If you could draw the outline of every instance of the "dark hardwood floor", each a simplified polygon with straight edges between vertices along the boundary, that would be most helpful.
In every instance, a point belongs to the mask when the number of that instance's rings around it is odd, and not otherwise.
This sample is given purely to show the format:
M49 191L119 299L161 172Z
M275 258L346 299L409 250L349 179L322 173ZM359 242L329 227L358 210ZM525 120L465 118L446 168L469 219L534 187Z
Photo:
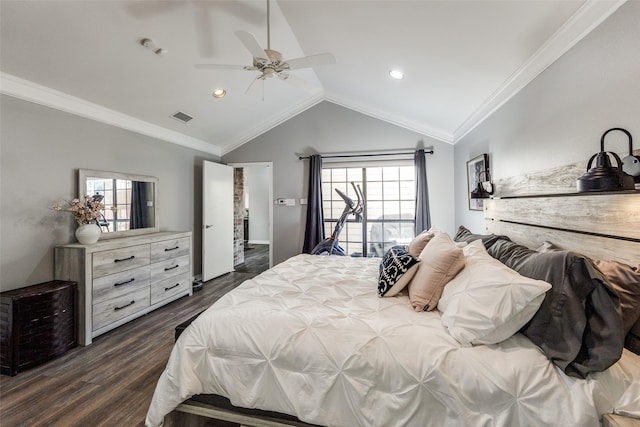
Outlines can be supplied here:
M248 263L250 272L237 271L205 283L202 290L189 297L184 297L138 319L96 338L90 346L74 348L61 357L38 367L19 373L16 377L0 376L0 427L23 426L79 426L142 426L157 380L164 368L174 342L174 327L208 307L226 293L268 267L268 249L267 245L267 264ZM230 426L225 422L215 423L211 426Z
M265 270L265 266L269 265L269 244L249 244L245 243L244 259L244 263L236 266L235 267L236 272L244 272L257 274Z

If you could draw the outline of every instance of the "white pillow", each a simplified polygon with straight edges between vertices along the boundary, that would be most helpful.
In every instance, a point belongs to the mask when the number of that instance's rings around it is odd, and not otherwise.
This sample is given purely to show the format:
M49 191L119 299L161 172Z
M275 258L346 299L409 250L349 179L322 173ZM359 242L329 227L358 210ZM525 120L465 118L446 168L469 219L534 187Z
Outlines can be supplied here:
M481 240L476 240L463 248L466 266L460 273L446 285L438 304L438 310L442 312L442 322L452 337L462 344L468 346L472 344L494 344L509 338L525 325L535 314L544 300L545 294L551 287L549 283L524 277L492 257L486 251Z

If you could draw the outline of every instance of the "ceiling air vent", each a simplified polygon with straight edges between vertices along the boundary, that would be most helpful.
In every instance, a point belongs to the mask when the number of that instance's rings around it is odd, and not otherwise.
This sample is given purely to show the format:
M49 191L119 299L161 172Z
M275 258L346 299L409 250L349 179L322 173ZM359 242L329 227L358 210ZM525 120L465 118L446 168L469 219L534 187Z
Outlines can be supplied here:
M182 112L179 111L174 114L171 117L184 123L186 123L193 119L194 118Z

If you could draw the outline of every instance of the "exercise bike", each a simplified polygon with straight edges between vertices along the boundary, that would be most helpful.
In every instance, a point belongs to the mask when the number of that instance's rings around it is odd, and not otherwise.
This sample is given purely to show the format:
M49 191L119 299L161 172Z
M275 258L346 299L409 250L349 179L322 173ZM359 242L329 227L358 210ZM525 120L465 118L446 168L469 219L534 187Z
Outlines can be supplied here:
M365 200L360 185L355 186L354 182L350 182L353 188L357 197L357 203L336 188L335 190L344 201L346 205L341 215L336 224L332 234L330 237L326 238L315 246L311 252L311 254L318 255L337 255L346 256L347 254L343 248L339 245L338 238L341 231L348 217L353 214L358 222L362 222L362 213L364 210Z

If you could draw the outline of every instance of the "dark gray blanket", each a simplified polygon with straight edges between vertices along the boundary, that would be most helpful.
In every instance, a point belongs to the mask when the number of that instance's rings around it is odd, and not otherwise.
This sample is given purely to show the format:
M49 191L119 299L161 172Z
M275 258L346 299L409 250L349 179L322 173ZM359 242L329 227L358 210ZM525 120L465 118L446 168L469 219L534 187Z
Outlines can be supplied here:
M618 295L610 284L589 258L573 252L565 251L537 252L505 239L497 239L487 249L492 256L524 276L545 281L552 285L552 289L548 291L539 310L529 323L520 331L543 350L549 359L571 376L585 378L589 373L603 371L615 363L621 356L624 345L624 335Z

